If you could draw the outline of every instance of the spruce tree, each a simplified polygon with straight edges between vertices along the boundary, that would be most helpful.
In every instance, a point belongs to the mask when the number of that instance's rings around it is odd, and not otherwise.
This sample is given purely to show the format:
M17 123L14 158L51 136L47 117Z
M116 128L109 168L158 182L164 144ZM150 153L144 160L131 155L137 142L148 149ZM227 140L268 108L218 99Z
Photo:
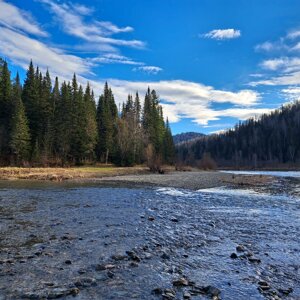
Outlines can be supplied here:
M104 93L99 97L99 100L97 110L97 123L99 139L97 147L97 151L98 157L101 161L106 163L110 160L112 162L115 157L117 150L117 145L116 141L117 135L117 125L118 113L113 94L106 81L104 89Z
M19 166L22 162L26 162L29 160L30 152L30 136L27 118L25 114L25 109L21 97L21 87L19 79L19 75L17 74L15 82L13 86L12 97L13 104L14 108L11 123L11 128L10 141L9 146L14 160Z
M172 134L168 119L167 117L165 132L164 130L163 146L164 162L168 164L172 164L174 163L175 155L175 148Z
M1 61L0 86L0 150L1 160L5 161L9 154L9 146L10 126L12 114L12 89L10 76L10 72L8 68L8 65L6 61Z
M28 68L23 88L22 96L22 100L24 104L26 113L28 119L31 136L31 141L32 149L35 149L35 153L39 153L40 143L39 139L40 135L40 117L39 104L38 106L40 93L39 70L37 69L35 73L34 67L32 61L31 61Z

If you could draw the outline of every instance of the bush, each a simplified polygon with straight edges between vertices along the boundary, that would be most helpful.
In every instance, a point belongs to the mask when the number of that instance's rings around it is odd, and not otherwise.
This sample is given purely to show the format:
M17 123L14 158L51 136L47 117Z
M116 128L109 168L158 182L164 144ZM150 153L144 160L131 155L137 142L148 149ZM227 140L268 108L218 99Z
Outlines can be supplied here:
M217 165L216 163L211 156L210 153L204 153L202 158L201 160L197 162L197 167L201 169L208 170L213 170L217 169Z

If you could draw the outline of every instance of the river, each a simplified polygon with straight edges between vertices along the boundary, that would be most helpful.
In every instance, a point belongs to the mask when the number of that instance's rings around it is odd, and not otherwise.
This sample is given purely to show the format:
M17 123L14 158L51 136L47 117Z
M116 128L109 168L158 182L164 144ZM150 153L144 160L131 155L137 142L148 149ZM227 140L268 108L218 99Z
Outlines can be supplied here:
M74 299L153 299L183 299L183 295L192 299L211 299L214 293L223 299L300 299L300 203L298 183L284 181L285 190L276 185L271 189L257 190L218 188L195 191L170 188L141 188L115 187L84 184L80 185L66 184L18 182L0 182L0 299L51 299L55 298ZM187 283L174 287L173 281L186 278ZM214 287L217 292L207 293L207 286Z

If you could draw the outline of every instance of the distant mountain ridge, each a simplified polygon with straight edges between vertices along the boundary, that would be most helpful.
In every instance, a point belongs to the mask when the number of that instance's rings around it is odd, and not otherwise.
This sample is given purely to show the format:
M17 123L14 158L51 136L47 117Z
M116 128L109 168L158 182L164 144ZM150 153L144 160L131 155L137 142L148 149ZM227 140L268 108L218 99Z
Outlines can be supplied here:
M193 140L197 140L197 139L202 137L206 135L201 133L195 132L187 132L183 133L177 134L173 136L173 140L175 145L184 142L188 142Z

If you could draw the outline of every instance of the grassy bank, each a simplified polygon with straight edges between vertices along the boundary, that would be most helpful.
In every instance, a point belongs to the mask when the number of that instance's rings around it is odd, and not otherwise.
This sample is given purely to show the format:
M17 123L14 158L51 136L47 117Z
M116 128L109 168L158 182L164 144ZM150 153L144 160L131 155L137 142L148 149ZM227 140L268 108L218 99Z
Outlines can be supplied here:
M116 167L112 166L86 166L82 167L58 168L29 168L7 167L0 168L0 180L15 180L19 179L60 181L77 179L100 178L110 176L125 175L146 173L148 169L143 166L139 166L127 168Z

